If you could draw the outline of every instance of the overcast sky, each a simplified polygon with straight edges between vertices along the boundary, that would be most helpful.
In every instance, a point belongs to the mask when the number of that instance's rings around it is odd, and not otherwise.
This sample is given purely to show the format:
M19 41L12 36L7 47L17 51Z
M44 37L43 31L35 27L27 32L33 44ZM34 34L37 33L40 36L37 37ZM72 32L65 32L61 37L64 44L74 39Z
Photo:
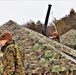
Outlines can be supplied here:
M49 24L53 18L51 13L53 12L53 16L57 19L59 19L63 17L64 17L64 16L69 14L71 8L73 8L76 12L76 0L62 0L64 1L60 0L0 0L0 25L4 24L5 23L10 20L12 20L18 23L19 24L23 24L30 21L31 20L35 22L37 22L39 20L43 23L44 23L48 7L48 4L51 4L52 6L49 18Z

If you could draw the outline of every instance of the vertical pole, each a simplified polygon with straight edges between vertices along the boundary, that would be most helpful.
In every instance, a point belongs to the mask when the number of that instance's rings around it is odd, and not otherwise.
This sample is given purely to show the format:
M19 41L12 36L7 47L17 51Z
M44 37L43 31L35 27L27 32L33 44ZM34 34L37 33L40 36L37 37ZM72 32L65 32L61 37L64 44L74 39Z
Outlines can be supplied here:
M42 34L46 36L46 30L47 26L50 13L51 7L53 5L50 4L49 3L47 12L44 25L43 29Z

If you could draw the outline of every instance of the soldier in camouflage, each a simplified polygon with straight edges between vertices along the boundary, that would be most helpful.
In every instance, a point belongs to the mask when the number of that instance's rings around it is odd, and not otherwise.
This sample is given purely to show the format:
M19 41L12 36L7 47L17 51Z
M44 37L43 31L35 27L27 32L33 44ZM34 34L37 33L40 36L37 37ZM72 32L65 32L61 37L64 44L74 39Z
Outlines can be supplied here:
M24 53L16 44L15 46L15 42L12 38L12 36L9 32L5 32L1 34L0 37L0 43L2 46L1 51L5 53L3 53L2 63L3 71L2 75L25 75L25 71L24 62Z
M60 40L59 35L57 31L56 31L52 33L52 39L58 42L60 42Z

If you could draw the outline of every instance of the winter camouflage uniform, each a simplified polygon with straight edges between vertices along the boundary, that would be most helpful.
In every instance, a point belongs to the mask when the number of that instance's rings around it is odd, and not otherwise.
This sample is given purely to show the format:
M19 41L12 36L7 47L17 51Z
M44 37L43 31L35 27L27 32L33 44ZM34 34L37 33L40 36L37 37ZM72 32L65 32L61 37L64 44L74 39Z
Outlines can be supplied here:
M16 46L14 41L12 40L10 41L8 41L2 48L2 49L4 52L3 59L2 57L2 61L3 67L2 65L3 69L3 73L6 72L7 75L25 75L24 61L24 54L22 50L17 46ZM4 75L5 74L3 74L3 75Z

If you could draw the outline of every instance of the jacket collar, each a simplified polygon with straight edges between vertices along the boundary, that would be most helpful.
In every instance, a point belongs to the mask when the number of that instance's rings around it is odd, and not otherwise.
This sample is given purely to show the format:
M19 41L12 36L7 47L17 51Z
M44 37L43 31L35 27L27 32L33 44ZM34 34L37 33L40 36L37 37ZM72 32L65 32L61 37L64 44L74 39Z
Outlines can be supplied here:
M11 44L15 44L15 41L14 40L11 40L7 41L5 45L1 48L1 52L5 53L3 52L5 52L5 48L9 45Z
M7 46L11 44L15 44L15 41L14 40L10 40L7 42L6 43L4 46L6 45Z

